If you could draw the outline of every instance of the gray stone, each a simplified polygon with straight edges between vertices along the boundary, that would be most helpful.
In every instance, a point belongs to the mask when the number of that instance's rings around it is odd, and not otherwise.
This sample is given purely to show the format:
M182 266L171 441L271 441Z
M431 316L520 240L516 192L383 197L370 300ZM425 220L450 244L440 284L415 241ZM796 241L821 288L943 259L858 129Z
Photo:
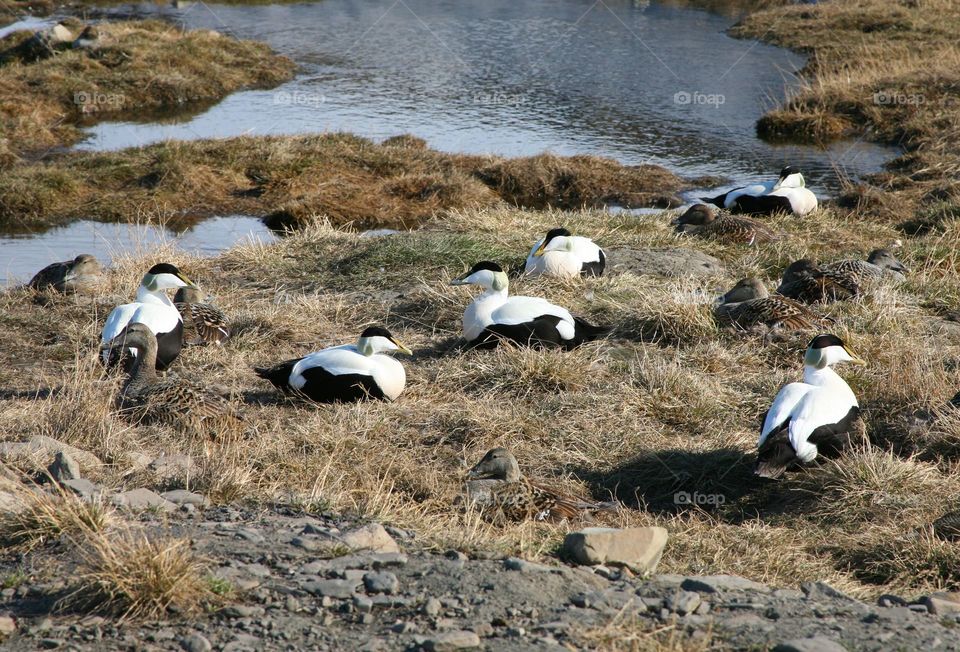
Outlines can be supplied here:
M927 608L930 613L938 615L943 615L956 613L960 612L960 592L935 592L921 599L921 603Z
M681 591L677 593L667 597L665 604L667 609L682 616L692 613L697 610L701 603L701 599L698 593L690 591Z
M181 648L186 652L209 652L212 650L212 646L209 640L199 633L193 633L186 636L179 641Z
M808 600L836 599L854 602L859 602L854 598L833 587L825 582L817 581L815 582L806 582L801 584L801 589Z
M6 615L2 615L0 618L0 637L10 636L17 631L17 627L16 622L13 617Z
M252 605L230 605L221 609L220 614L227 618L249 618L258 617L264 615L265 611L263 607Z
M681 584L681 588L687 591L692 591L704 593L716 593L722 591L754 591L768 593L772 590L767 586L735 575L715 575L707 576L687 577Z
M63 451L59 451L55 454L54 461L48 466L47 471L51 478L57 482L62 483L67 480L76 479L81 478L79 465L69 454Z
M773 652L848 652L845 647L833 640L822 636L815 636L807 638L801 638L788 640L780 643L773 648Z
M456 650L471 649L480 647L480 638L475 632L463 630L453 630L437 634L427 639L422 643L422 647L428 652L444 652Z
M63 481L63 486L71 490L81 498L88 501L92 501L100 498L104 491L100 486L86 479L80 478Z
M607 257L607 269L616 272L628 272L638 275L651 275L665 277L683 277L694 276L701 277L722 274L725 270L723 263L716 258L697 250L679 247L640 249L628 247L614 247L605 250Z
M115 494L111 498L111 502L118 506L124 507L134 510L158 509L164 511L175 511L176 505L151 490L144 488L139 488Z
M559 572L560 569L537 563L513 557L504 560L504 567L508 570L527 572Z
M341 599L347 599L352 596L357 585L356 583L348 580L336 579L330 580L322 580L308 581L302 584L302 588L313 595Z
M635 572L643 574L653 572L659 561L668 538L666 529L659 527L628 528L624 529L594 527L567 534L564 543L564 549L573 559L582 564L608 564L628 567Z
M405 566L408 562L408 557L402 553L380 553L370 556L373 568L378 569L392 567L400 567Z
M379 553L399 553L400 549L397 543L379 523L371 523L342 533L339 538L347 546L355 550L368 550Z
M422 608L422 612L429 617L436 617L442 612L442 603L436 597L430 597L425 603Z
M352 598L353 605L356 610L361 613L368 613L372 611L374 605L373 600L366 596L355 594Z
M25 442L0 442L0 459L21 459L25 457L30 458L38 468L43 468L48 464L48 460L59 452L65 452L83 467L88 469L102 466L101 460L91 453L69 445L47 436L37 435L31 437Z
M371 593L378 593L391 594L396 593L399 588L399 582L396 576L390 572L382 571L384 572L374 572L364 574L362 578L366 590Z
M180 489L165 492L160 495L166 500L177 505L182 505L189 504L197 506L204 506L209 505L210 500L199 494Z

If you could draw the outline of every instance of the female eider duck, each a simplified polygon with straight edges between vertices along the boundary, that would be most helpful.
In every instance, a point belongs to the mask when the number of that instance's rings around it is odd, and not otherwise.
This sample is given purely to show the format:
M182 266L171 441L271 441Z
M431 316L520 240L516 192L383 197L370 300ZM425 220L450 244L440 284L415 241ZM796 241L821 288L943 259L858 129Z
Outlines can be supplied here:
M676 232L700 237L711 238L725 242L742 243L750 245L778 241L780 236L763 224L750 218L723 213L718 215L717 210L713 206L701 203L691 206L685 213L670 223L676 227Z
M761 281L755 278L745 278L740 281L728 292L720 297L714 311L718 322L746 329L759 325L764 325L772 328L781 327L793 330L809 330L826 321L803 305L783 296L770 295Z
M825 265L824 268L839 273L847 275L858 284L862 284L886 278L901 282L905 279L905 274L908 270L888 249L876 249L871 252L866 260L843 260Z
M178 356L182 346L183 332L182 318L179 312L166 294L165 290L196 286L172 264L163 263L152 266L144 276L137 291L135 302L121 305L114 309L108 316L103 329L101 341L105 344L114 340L129 323L138 322L148 327L157 339L156 369L163 371L167 369ZM110 355L110 349L104 349L103 360L108 365L117 361L119 357ZM131 349L130 354L135 355L135 351Z
M807 303L829 302L854 298L860 294L861 289L855 275L845 272L819 266L810 259L801 259L792 263L785 269L779 286L775 292L780 295Z
M299 395L319 403L357 401L370 398L375 399L395 400L405 388L405 370L401 363L384 353L392 350L411 355L411 351L399 342L387 329L380 327L369 327L364 330L356 343L332 347L267 368L254 368L255 373L286 394Z
M835 455L850 445L850 431L859 411L857 399L848 385L831 367L842 362L866 364L852 355L841 340L833 335L819 335L812 340L804 356L804 382L788 384L779 391L766 415L759 439L759 448L755 474L761 477L774 479L780 477L789 467L813 461L818 454Z
M587 237L573 236L566 228L557 228L549 231L544 238L537 242L531 250L525 262L525 273L531 276L543 275L570 278L581 275L590 276L601 276L604 270L606 258L603 250Z
M465 489L467 504L477 508L486 519L496 522L507 521L537 520L556 521L567 519L572 520L590 512L604 510L614 511L618 506L617 501L597 502L567 495L530 480L522 476L516 458L507 449L498 447L491 450L469 471Z
M727 209L734 213L740 213L768 215L780 212L790 213L802 217L817 208L817 200L815 195L805 187L805 181L801 172L792 166L783 168L778 179L735 189L713 198L702 198L702 201Z
M159 379L156 372L158 348L157 338L150 327L140 322L131 322L122 329L120 333L102 345L106 353L118 353L132 348L137 352L128 370L128 378L121 391L118 402L121 413L131 416L139 423L161 423L205 433L215 439L225 439L226 431L235 430L241 426L242 418L226 399L210 391L202 385L188 379L172 377Z
M609 329L592 325L542 298L519 296L508 297L508 276L498 264L488 261L483 261L474 265L468 273L462 277L451 281L451 285L479 285L485 289L465 310L462 321L464 338L470 347L493 348L504 338L520 344L540 347L549 346L558 346L569 349L608 333Z
M229 321L224 313L218 308L208 303L203 302L203 296L199 289L194 287L183 287L178 290L174 298L174 304L181 316L186 332L193 331L196 336L194 340L190 340L190 344L221 344L231 336Z
M53 263L45 267L35 274L28 284L32 288L39 290L51 289L63 293L77 293L90 291L96 288L99 283L102 272L102 267L95 257L89 254L79 254L73 260Z

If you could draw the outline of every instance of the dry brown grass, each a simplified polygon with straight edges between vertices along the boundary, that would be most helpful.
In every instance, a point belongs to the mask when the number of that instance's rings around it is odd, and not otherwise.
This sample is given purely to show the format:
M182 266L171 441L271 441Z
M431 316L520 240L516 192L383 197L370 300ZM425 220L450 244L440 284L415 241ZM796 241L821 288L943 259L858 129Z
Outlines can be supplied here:
M83 544L93 537L100 535L108 529L115 519L113 509L100 502L86 502L65 491L50 493L39 488L31 488L11 484L3 488L12 494L17 509L0 509L0 538L5 546L26 552L49 543L60 541Z

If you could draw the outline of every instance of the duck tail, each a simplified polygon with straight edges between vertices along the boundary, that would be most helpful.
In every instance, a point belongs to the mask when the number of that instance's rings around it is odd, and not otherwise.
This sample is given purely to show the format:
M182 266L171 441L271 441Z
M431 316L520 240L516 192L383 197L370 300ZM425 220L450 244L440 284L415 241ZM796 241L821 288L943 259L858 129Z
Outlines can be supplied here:
M283 391L289 391L289 381L293 368L299 359L285 361L271 367L253 367L253 371L260 377L268 381L277 388Z
M592 341L608 335L613 331L613 327L607 326L593 325L583 319L578 317L574 317L575 325L575 330L577 343Z
M699 198L702 202L716 206L719 208L725 208L725 202L727 193L714 197L701 197Z

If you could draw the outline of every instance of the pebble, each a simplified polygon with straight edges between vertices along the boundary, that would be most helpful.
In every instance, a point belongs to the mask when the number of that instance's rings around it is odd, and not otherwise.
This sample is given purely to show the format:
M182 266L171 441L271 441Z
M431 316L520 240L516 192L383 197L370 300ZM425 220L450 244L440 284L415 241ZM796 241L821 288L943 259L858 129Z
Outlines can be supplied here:
M220 614L227 618L249 618L258 617L264 615L265 611L263 607L247 605L231 605L223 608L220 612Z
M384 571L378 572L366 573L362 578L363 583L366 590L371 593L380 593L391 594L396 593L399 588L399 582L395 574Z
M431 617L435 617L439 615L442 609L442 603L436 598L431 596L425 603L422 608L422 612L426 615Z
M697 610L701 603L701 599L699 593L688 591L681 591L668 597L665 605L667 609L682 616L692 613Z
M0 635L4 636L8 636L16 632L17 628L16 622L13 617L4 615L5 616L0 616Z
M332 580L318 580L305 582L302 586L304 590L314 595L325 597L341 599L347 599L352 597L356 585L353 581L334 579Z
M711 576L692 577L684 579L681 583L681 588L687 591L707 593L715 593L723 591L754 591L768 593L771 589L767 586L735 575L715 575Z
M191 633L180 640L180 647L186 652L211 652L212 646L209 640L201 634L197 633Z
M480 638L475 632L464 630L455 630L441 633L427 639L422 643L422 647L428 652L443 652L476 648L480 647Z
M773 648L773 652L848 652L845 647L833 640L822 636L808 637L810 638L793 639L780 643Z
M359 613L370 613L373 609L374 603L369 597L356 594L352 597L353 606Z

